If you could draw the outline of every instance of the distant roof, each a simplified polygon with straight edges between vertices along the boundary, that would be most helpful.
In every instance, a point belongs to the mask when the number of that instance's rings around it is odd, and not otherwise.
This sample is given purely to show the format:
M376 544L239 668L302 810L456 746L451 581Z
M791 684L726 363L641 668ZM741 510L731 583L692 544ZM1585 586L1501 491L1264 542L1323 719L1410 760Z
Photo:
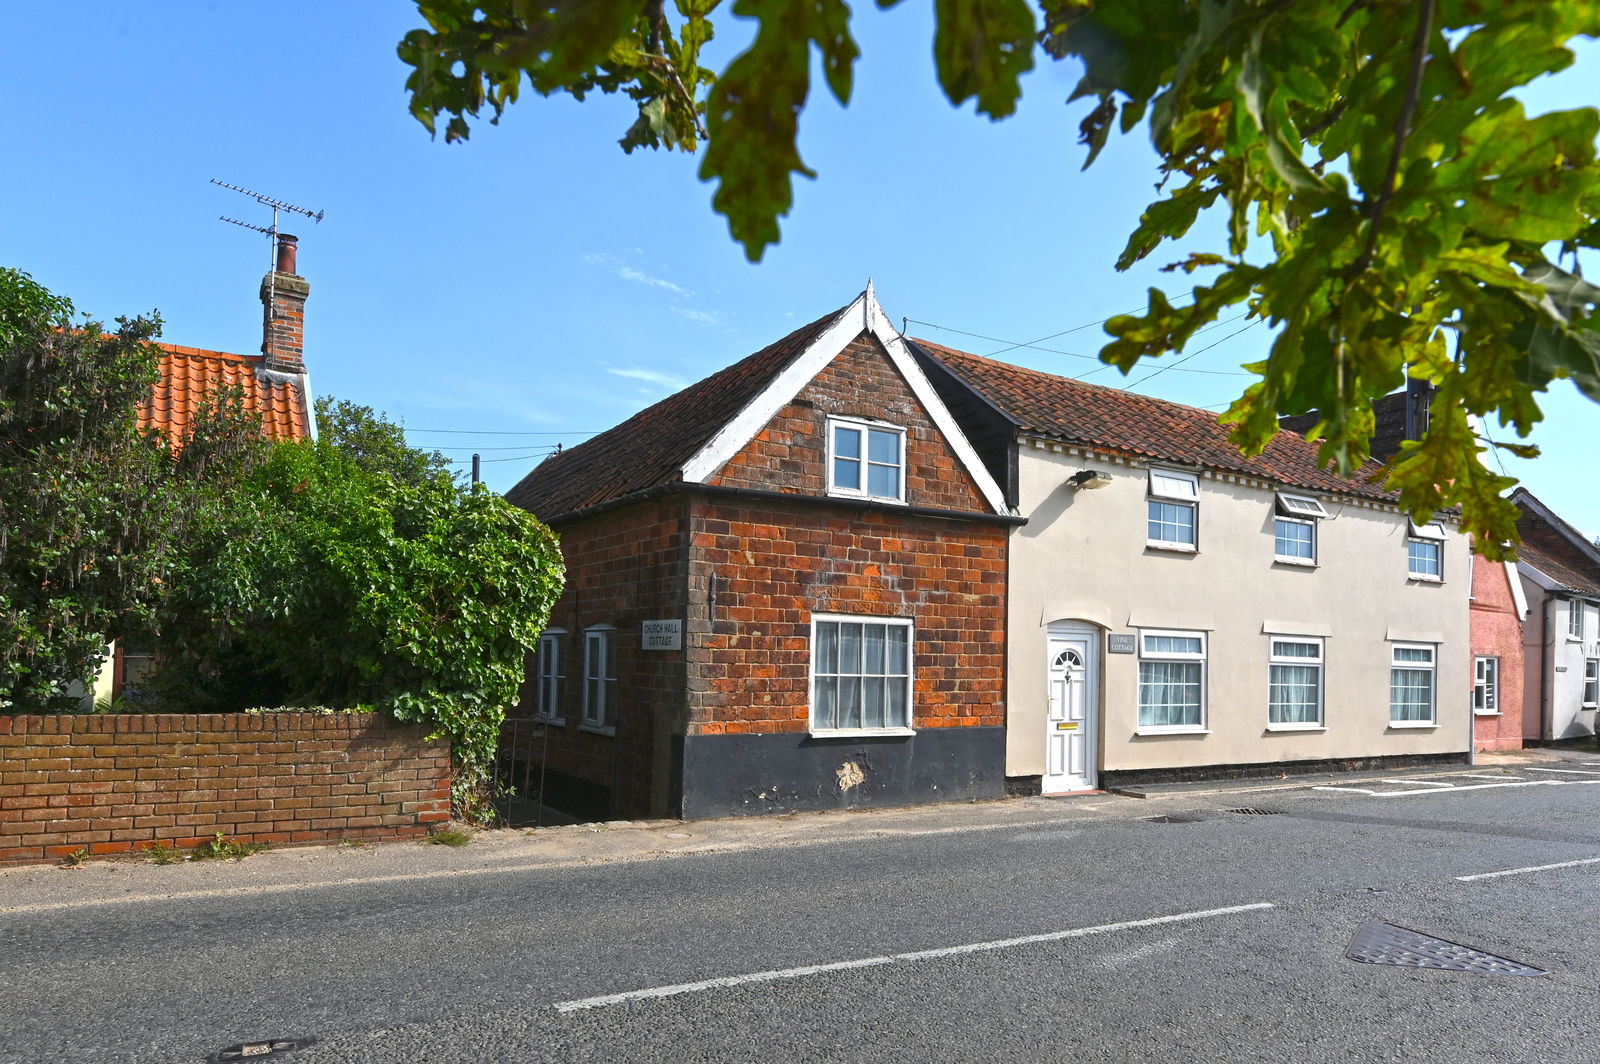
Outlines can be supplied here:
M1259 457L1245 458L1227 438L1228 432L1214 412L1074 380L989 359L922 340L913 342L982 394L1012 420L1021 434L1053 439L1086 447L1256 477L1306 489L1395 503L1397 496L1365 478L1381 476L1381 465L1371 460L1351 479L1318 468L1318 446L1292 430L1281 429Z
M299 383L281 374L269 374L263 369L264 357L200 349L161 343L160 375L140 413L140 425L159 429L175 441L185 438L205 398L223 387L240 386L246 410L261 415L264 436L273 440L299 440L310 436L310 415Z
M1519 558L1567 590L1600 595L1600 561L1596 557L1596 549L1575 529L1524 488L1517 488L1509 498L1520 510L1517 529L1521 542L1518 548Z
M849 309L849 305L827 314L744 359L656 403L618 425L574 447L548 457L505 494L507 500L548 520L678 481L684 465L776 377Z

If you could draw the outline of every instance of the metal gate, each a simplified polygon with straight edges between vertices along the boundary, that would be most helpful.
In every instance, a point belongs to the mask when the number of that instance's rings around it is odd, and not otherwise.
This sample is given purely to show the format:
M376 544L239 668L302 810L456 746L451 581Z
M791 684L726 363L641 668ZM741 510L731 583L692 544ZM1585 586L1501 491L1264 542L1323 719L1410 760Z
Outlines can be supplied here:
M542 803L550 724L537 717L508 717L503 721L491 785L496 827L536 827L551 823Z

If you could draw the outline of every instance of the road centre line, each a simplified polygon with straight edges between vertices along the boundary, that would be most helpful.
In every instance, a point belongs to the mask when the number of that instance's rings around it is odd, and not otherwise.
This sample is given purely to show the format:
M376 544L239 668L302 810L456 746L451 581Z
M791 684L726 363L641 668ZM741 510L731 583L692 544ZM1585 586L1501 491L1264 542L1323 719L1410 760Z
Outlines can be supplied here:
M1536 866L1530 866L1512 869L1454 877L1458 881L1466 882L1543 871L1567 868L1600 863L1600 857Z
M1059 941L1140 928L1184 922L1273 908L1272 902L1253 903L1004 939L830 963L722 977L688 983L675 984L554 1003L554 1010L563 1013L599 1008L633 1001L648 1000L750 984L779 981L826 973L1010 948L1023 945Z

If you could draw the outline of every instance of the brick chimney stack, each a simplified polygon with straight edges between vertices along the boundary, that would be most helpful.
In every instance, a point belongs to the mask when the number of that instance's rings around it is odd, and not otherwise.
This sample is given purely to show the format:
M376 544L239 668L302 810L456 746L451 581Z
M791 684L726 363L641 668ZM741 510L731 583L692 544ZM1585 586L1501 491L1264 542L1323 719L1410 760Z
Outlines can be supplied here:
M297 237L280 233L277 240L275 269L262 280L260 296L264 306L264 338L261 350L265 356L265 367L270 370L298 374L304 372L303 347L304 304L309 294L309 284L296 273Z

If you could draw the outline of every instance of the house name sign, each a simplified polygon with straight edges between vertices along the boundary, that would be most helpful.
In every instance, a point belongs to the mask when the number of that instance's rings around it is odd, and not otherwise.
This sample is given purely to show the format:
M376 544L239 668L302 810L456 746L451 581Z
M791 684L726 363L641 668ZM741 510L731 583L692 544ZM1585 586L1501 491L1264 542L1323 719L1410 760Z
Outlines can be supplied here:
M1107 652L1113 654L1135 654L1137 650L1137 640L1135 634L1112 633L1108 635Z
M643 621L641 627L641 649L646 650L682 650L682 619L677 619Z

